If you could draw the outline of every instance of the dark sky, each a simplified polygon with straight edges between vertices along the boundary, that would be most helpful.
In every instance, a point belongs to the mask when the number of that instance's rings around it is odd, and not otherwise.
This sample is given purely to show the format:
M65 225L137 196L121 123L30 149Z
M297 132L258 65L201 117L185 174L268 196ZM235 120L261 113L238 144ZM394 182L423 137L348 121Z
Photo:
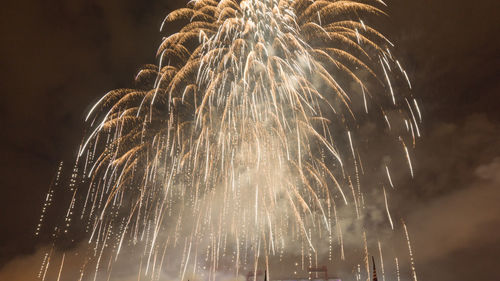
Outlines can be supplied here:
M382 30L396 45L396 54L404 64L412 81L414 94L421 101L424 118L423 136L415 151L416 177L399 199L400 210L407 218L414 243L417 268L421 280L498 280L497 270L500 248L500 187L500 54L500 21L498 15L500 5L497 0L470 1L456 0L391 0L387 9L390 16ZM90 105L110 89L133 86L133 76L141 65L155 62L154 54L161 38L158 30L164 15L185 3L154 0L57 0L39 1L30 0L4 2L0 11L0 90L1 159L0 196L0 266L5 270L17 260L22 259L44 244L32 237L43 199L60 160L71 162L83 133L83 118Z

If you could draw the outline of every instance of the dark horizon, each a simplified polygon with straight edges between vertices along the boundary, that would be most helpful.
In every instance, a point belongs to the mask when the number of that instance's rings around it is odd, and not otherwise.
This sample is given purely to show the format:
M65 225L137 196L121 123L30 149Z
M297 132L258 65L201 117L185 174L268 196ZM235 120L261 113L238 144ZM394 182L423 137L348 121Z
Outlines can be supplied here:
M424 121L421 138L415 149L415 179L410 182L399 181L402 186L396 209L406 217L414 248L417 271L420 280L496 280L497 254L500 250L500 205L496 202L500 195L500 116L498 108L500 101L500 72L498 2L487 0L474 4L467 1L391 1L386 9L389 15L380 29L395 43L397 55L412 80L413 93L421 102ZM155 54L162 35L158 28L168 11L184 6L184 2L116 0L90 1L79 0L67 1L54 0L49 2L29 1L6 2L1 12L0 25L3 40L0 65L3 92L0 111L4 135L1 139L2 165L0 208L2 231L0 235L0 273L25 260L48 243L49 239L34 239L34 233L46 192L61 160L67 163L65 169L69 172L83 134L83 119L92 104L110 89L134 87L133 77L142 65L156 62Z

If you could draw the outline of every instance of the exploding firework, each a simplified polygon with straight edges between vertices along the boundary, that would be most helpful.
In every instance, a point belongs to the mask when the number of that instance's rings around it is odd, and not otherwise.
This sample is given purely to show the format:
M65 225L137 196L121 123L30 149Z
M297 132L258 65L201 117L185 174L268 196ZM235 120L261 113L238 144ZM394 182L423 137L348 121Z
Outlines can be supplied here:
M316 264L326 256L332 263L346 259L345 239L341 221L349 220L363 223L371 191L360 187L365 170L362 159L364 149L355 144L361 120L368 118L382 120L405 158L412 176L410 149L420 135L421 114L416 101L407 90L397 96L393 84L402 79L411 87L406 73L390 51L392 43L360 18L372 19L384 14L382 1L241 0L200 0L189 2L185 8L174 11L165 18L162 26L181 23L182 29L163 39L158 51L158 66L146 65L136 76L137 88L113 90L102 97L92 108L86 118L90 132L80 147L70 183L71 198L64 225L56 231L58 237L71 230L72 221L81 221L89 235L90 249L81 270L81 278L97 279L111 276L112 266L126 246L142 250L137 255L140 277L159 280L164 267L176 266L180 281L203 271L206 279L214 280L218 270L232 269L235 274L264 267L269 271L269 262L297 256L303 268ZM360 243L364 249L355 277L361 279L360 264L366 264L366 276L369 276L367 230L363 228ZM388 227L394 229L385 187L379 186ZM382 169L388 186L394 188L388 165ZM48 264L45 260L39 275L44 279ZM382 259L382 248L379 241L376 249ZM54 189L49 190L51 204ZM416 280L412 257L412 273Z

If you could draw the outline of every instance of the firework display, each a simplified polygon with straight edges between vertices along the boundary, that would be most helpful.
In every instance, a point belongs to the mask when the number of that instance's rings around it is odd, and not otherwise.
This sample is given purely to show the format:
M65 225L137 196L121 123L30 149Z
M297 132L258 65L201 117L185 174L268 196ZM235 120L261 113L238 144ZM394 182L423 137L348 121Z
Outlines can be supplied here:
M326 261L333 264L354 263L350 278L356 280L370 279L369 254L380 256L382 280L400 280L401 258L386 249L365 223L371 197L382 198L377 204L384 215L384 226L390 232L403 229L409 252L409 280L417 280L407 225L391 214L388 196L395 188L390 167L386 162L381 170L384 184L362 185L365 174L364 156L369 152L360 136L360 120L372 119L385 124L383 130L408 167L399 167L413 176L411 150L420 134L421 113L416 100L410 92L411 85L407 74L391 52L392 43L367 23L384 15L382 1L270 0L201 0L188 2L187 7L171 12L161 26L179 25L180 29L164 38L158 50L158 65L147 65L136 74L136 89L111 90L95 103L86 117L88 133L80 147L67 190L70 194L63 224L54 230L54 240L70 235L75 227L86 230L88 249L84 253L78 280L113 280L113 266L126 251L135 250L136 280L169 280L163 272L176 272L172 280L216 280L221 271L236 276L263 269L273 274L273 264L294 262L302 271ZM41 231L46 210L53 202L54 190L59 184L60 166L56 181L49 191L37 231ZM39 278L46 281L52 249L45 256ZM346 237L346 227L353 224L359 226L360 238ZM64 273L64 254L56 275L58 281ZM362 251L350 251L352 240L357 241ZM394 84L405 82L405 90L397 92ZM391 258L397 271L388 269Z

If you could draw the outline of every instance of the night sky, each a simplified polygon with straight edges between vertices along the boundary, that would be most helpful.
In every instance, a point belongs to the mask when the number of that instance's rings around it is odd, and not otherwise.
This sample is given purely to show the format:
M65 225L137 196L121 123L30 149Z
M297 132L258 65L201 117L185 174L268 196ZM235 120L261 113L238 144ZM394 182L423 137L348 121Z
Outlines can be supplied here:
M497 0L470 1L456 0L390 0L386 9L389 15L381 29L395 44L396 54L405 67L412 81L413 93L420 100L424 121L421 138L415 151L416 177L411 183L399 182L404 186L397 204L398 212L406 217L412 238L419 280L499 280L498 270L500 247L500 95L500 21L498 15L500 5ZM0 279L5 278L46 243L46 239L34 239L34 230L46 192L60 161L72 162L83 134L83 119L91 104L110 89L133 86L133 77L142 64L155 63L155 52L161 38L159 27L164 16L173 9L184 6L185 1L133 0L64 0L32 1L6 1L0 11L0 88L1 152L0 203Z

